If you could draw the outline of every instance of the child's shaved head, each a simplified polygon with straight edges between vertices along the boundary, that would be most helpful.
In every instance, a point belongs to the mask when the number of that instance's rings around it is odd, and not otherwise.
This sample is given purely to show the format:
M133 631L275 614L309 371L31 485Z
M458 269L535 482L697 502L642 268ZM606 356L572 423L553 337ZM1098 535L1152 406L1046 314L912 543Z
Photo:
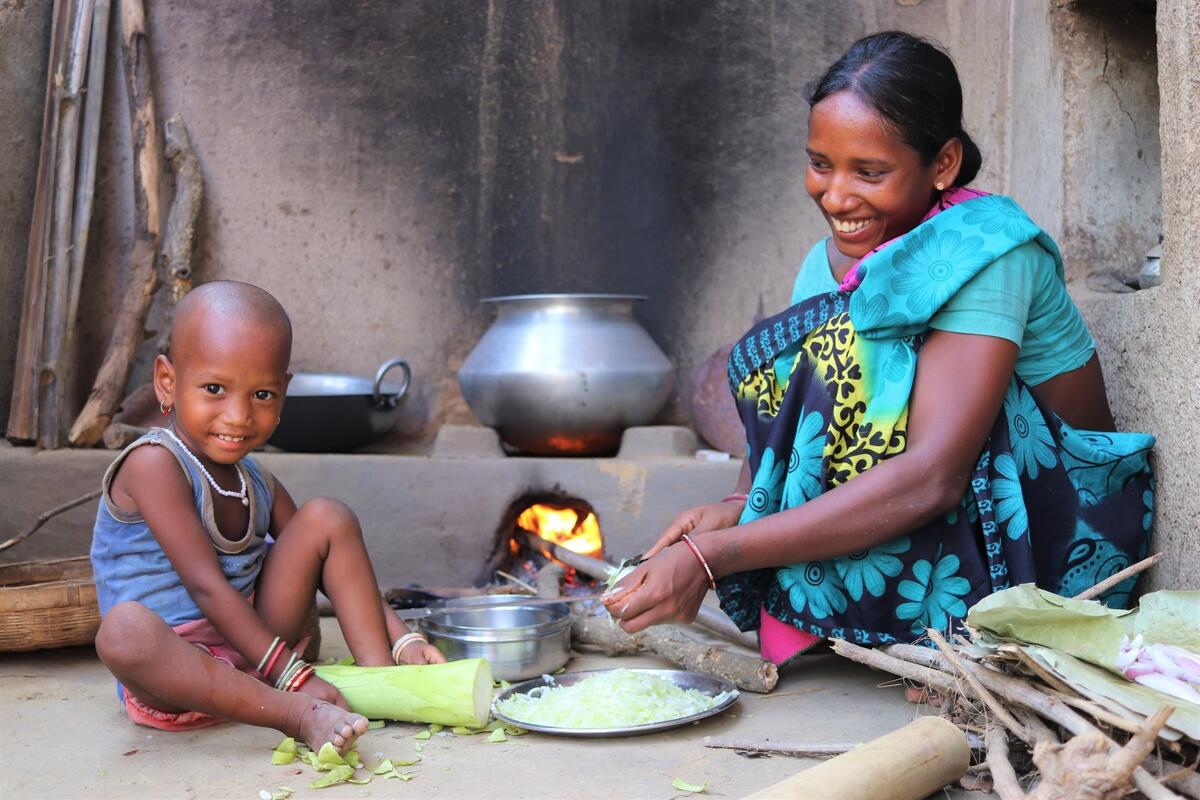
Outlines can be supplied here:
M263 349L276 348L285 370L290 357L292 334L291 324L285 309L271 294L260 288L246 283L222 280L202 284L185 295L178 304L169 342L168 356L174 361L184 358L191 348L204 345L210 337L236 328L252 336L247 345Z

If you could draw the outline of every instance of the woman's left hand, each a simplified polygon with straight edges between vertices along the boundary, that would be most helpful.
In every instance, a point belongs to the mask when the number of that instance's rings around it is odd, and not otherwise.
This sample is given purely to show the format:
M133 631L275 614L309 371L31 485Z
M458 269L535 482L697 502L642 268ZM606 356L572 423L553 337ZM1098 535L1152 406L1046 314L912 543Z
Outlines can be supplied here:
M414 641L403 648L399 655L400 664L413 665L445 663L447 660L443 653L433 645L422 641Z
M702 566L685 543L676 543L668 547L640 565L607 593L603 601L611 616L619 621L620 626L626 633L636 633L652 625L667 623L687 623L694 620L708 588L707 576Z

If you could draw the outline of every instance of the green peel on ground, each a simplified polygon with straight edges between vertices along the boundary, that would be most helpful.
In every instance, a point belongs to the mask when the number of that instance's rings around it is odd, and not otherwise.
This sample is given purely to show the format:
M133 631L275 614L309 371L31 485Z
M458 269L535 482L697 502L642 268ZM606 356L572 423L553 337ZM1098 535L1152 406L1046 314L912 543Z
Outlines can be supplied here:
M487 739L488 742L505 742L507 739L503 728L497 728L491 733Z
M414 738L418 740L426 740L430 739L432 734L429 730L424 730L414 735Z
M292 763L297 758L297 745L293 737L286 737L272 753L272 764L277 765L284 765Z
M708 782L706 781L699 785L691 784L679 778L674 778L671 785L678 790L693 793L704 793Z
M384 728L386 725L386 720L370 720L367 729L372 730Z
M309 784L309 789L315 789L324 788L346 782L354 776L354 768L345 764L334 766L324 775Z

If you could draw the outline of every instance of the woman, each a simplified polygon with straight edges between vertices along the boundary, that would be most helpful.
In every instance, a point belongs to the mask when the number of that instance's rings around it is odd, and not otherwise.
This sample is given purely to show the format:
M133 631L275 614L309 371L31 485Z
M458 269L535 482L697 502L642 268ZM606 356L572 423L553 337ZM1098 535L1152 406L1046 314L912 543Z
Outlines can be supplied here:
M780 664L827 636L871 644L918 639L928 627L948 630L978 599L1012 584L1030 582L1064 595L1076 594L1145 554L1153 505L1148 456L1153 437L1115 433L1093 340L1065 288L1061 258L1055 244L1011 200L966 188L980 168L981 154L961 126L961 89L953 63L938 47L905 33L885 32L859 40L811 90L806 187L832 232L807 255L797 280L791 308L755 326L736 343L728 365L731 384L747 434L750 452L737 491L722 501L684 511L667 527L643 564L614 588L605 603L626 631L693 618L708 588L715 588L726 612L744 630L759 629L764 656ZM1132 578L1105 595L1109 603L1127 603Z

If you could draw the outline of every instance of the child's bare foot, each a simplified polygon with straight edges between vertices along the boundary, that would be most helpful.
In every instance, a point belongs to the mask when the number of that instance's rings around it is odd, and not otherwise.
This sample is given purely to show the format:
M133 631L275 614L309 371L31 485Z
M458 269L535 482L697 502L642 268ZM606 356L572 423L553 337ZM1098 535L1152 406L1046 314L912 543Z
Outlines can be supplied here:
M284 732L305 741L311 748L318 750L326 742L331 742L340 753L346 752L358 737L367 730L368 720L363 716L343 709L336 705L301 694L297 694L293 710L288 716L289 729Z

